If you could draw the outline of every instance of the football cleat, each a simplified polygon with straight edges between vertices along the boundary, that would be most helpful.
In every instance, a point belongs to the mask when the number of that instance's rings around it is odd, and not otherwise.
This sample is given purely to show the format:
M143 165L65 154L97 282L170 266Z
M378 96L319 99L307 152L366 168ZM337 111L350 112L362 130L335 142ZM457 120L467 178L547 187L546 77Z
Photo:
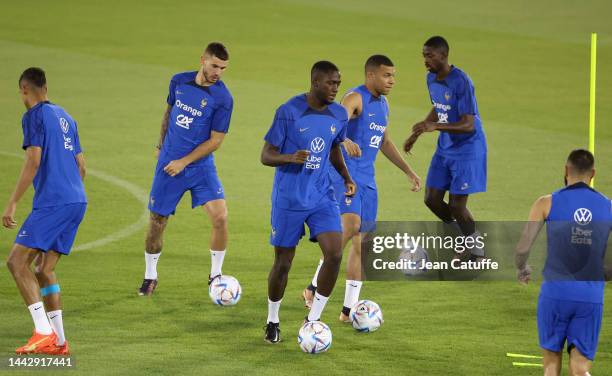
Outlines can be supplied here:
M68 356L70 353L68 342L67 341L61 346L57 345L55 342L52 344L44 348L40 351L40 353L50 355Z
M144 279L142 284L138 292L139 296L151 296L156 288L158 283L157 279Z
M40 353L42 349L43 349L51 345L54 345L57 339L55 332L47 335L40 334L34 331L32 337L28 340L27 344L16 349L16 354L23 354Z
M279 323L276 323L268 322L264 329L265 333L264 340L269 343L274 344L275 344L281 341Z

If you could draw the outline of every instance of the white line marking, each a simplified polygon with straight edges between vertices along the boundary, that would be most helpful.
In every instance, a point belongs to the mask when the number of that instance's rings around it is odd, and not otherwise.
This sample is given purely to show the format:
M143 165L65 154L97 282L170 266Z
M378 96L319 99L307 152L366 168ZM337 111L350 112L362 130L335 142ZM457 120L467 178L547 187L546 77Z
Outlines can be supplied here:
M140 202L144 204L144 210L139 219L135 222L105 237L73 247L72 252L86 250L99 247L119 240L127 237L141 230L148 223L149 213L147 206L148 202L148 193L141 188L129 182L114 176L98 170L87 168L87 174L93 176L110 184L122 188L127 191ZM18 158L23 158L24 155L4 151L0 151L0 155Z

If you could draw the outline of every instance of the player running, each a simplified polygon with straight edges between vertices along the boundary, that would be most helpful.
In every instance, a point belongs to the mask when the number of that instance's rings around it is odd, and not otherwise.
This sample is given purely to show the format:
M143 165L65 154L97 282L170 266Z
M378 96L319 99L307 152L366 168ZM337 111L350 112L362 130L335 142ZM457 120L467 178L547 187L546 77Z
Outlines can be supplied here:
M530 279L531 269L527 263L530 249L545 222L547 233L547 253L537 311L537 320L540 346L543 350L544 375L559 375L561 371L562 351L567 340L570 375L588 376L596 353L603 312L605 269L604 261L609 234L612 229L612 205L610 199L588 186L595 174L593 155L588 150L579 149L571 152L565 166L566 187L553 193L539 198L532 206L527 224L516 250L516 261L519 282L527 284Z
M228 130L233 107L233 98L221 78L228 65L229 53L222 43L209 43L200 59L201 65L199 71L181 73L174 75L170 82L166 111L162 122L160 140L157 147L158 159L148 206L151 214L145 246L145 276L138 295L152 295L158 283L157 266L162 249L163 233L170 215L175 213L176 207L185 192L190 190L193 209L202 205L212 224L210 243L211 269L209 276L209 284L222 274L222 266L226 250L228 237L227 222L227 211L223 188L217 175L213 154L221 145Z
M457 228L466 236L477 237L474 220L466 205L470 194L486 191L487 168L486 164L487 152L486 139L479 114L472 81L465 72L448 63L449 46L446 40L438 35L426 40L423 49L423 54L428 71L427 82L430 97L433 107L425 120L414 125L411 136L404 143L404 151L409 153L418 137L427 132L439 131L437 147L432 159L426 182L425 204L441 220ZM473 247L471 251L471 259L481 259L484 255L484 249ZM448 190L449 194L448 203L443 200Z
M16 349L17 354L41 353L53 355L69 355L70 351L63 329L62 308L59 285L54 270L61 256L69 254L79 226L85 214L87 203L83 182L85 175L85 162L79 139L76 122L64 109L48 100L45 72L39 68L27 68L19 79L19 90L27 110L22 119L24 139L22 144L26 157L20 176L2 217L3 227L16 228L15 214L17 204L31 183L35 191L31 212L21 227L7 261L7 265L30 312L35 326L33 335L25 345ZM30 268L34 261L35 265L34 273Z
M317 241L322 251L324 260L318 278L318 289L306 320L318 321L335 284L342 257L342 231L340 214L329 176L330 162L343 179L346 197L354 196L356 188L343 159L340 144L345 138L348 118L346 110L334 101L341 81L340 71L332 62L319 61L311 68L311 87L308 93L295 96L277 109L273 123L266 135L260 161L267 166L276 167L272 196L270 244L274 246L275 258L268 280L268 315L264 339L272 344L281 341L279 325L279 310L297 244L305 232L304 224L308 224L311 241Z
M348 322L350 309L357 303L362 284L361 251L361 243L362 233L373 230L376 222L378 198L374 165L379 150L396 166L405 173L412 185L412 191L420 191L422 181L405 161L393 143L387 131L389 112L389 105L386 97L395 83L395 70L393 62L385 55L373 55L365 62L365 83L349 91L342 100L341 104L347 111L350 118L347 129L347 138L343 143L344 147L343 154L349 172L357 184L357 194L353 197L344 197L343 178L333 169L329 170L342 217L343 236L342 249L349 242L353 243L348 256L346 285L344 303L340 317L341 321ZM316 290L318 275L322 262L321 260L310 285L302 292L306 307L310 307Z

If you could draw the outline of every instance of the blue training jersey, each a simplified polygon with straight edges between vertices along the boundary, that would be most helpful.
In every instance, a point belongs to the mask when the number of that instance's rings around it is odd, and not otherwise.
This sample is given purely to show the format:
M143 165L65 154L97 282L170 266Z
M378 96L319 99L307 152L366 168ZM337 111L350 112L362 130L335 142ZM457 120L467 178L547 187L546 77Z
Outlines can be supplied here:
M340 143L346 138L347 114L345 109L337 103L332 103L322 111L317 111L309 107L305 93L294 97L277 109L274 120L264 139L268 143L278 148L281 154L292 154L299 150L308 150L310 154L305 164L298 164L290 163L276 167L272 195L272 207L295 210L310 210L326 199L334 201L333 190L329 175L329 171L331 163L329 159L331 148Z
M454 159L473 159L481 157L487 153L486 139L483 129L477 105L473 83L466 73L453 65L448 76L439 82L435 73L427 73L427 84L431 101L437 113L439 123L451 123L458 122L463 115L474 115L474 130L470 133L454 133L439 131L436 153L444 157Z
M551 210L546 220L547 230L547 256L543 272L544 280L541 289L541 294L549 298L572 301L596 303L603 303L604 287L604 261L609 234L612 229L612 205L610 199L583 183L577 183L553 193Z
M185 72L174 75L170 83L167 103L172 106L170 114L168 128L162 146L159 159L164 162L180 159L193 151L197 146L210 139L211 131L227 133L228 131L233 107L233 98L224 83L220 80L209 86L201 86L195 83L197 72ZM214 167L214 158L212 153L194 162L191 166L198 166Z
M362 152L360 157L353 158L348 156L344 148L342 150L344 158L352 178L357 184L376 189L375 174L375 163L383 138L388 123L389 109L387 98L383 95L377 97L371 94L364 84L349 91L346 95L355 92L361 94L362 104L362 113L357 117L349 120L347 128L347 138L359 145ZM330 169L332 181L336 182L342 179L335 169Z
M33 182L35 192L33 202L33 209L76 203L86 203L87 201L82 179L80 175L76 155L82 152L78 134L76 122L63 108L48 101L37 103L23 115L22 124L24 137L22 146L24 150L31 146L40 147L42 151L40 164Z

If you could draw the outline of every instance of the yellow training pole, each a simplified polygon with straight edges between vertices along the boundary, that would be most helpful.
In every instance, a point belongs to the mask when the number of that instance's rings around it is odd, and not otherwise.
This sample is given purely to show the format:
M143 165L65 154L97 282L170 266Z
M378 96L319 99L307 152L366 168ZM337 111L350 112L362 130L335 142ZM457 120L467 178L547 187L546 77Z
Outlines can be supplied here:
M590 70L590 96L589 119L589 150L594 156L595 152L595 119L596 97L596 60L597 38L597 34L592 32L591 37L591 47ZM594 187L595 183L593 178L591 182L591 187Z

